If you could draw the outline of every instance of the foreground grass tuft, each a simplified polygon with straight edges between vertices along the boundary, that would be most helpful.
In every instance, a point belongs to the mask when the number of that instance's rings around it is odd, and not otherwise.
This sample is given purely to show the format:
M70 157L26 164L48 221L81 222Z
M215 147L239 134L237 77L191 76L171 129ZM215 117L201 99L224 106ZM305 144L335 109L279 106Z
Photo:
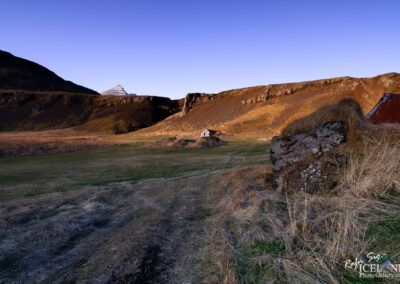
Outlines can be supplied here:
M340 184L331 192L313 195L302 193L288 193L274 189L267 181L266 176L270 168L261 166L255 166L239 169L226 179L225 194L219 208L222 213L214 231L214 244L210 246L215 266L219 268L221 282L230 283L373 283L381 282L397 283L390 279L360 279L357 273L343 268L346 259L365 258L368 252L384 252L392 256L397 255L400 248L400 208L399 204L400 182L400 146L391 135L382 135L377 138L365 137L360 150L350 156L347 169Z

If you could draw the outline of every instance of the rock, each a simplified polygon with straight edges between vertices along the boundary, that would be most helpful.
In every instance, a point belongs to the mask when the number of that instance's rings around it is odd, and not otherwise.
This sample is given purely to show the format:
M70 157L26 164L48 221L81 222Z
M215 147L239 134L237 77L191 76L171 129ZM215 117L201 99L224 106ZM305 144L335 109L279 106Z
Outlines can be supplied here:
M186 95L183 107L181 113L181 115L184 115L190 111L193 105L197 102L207 102L213 100L213 98L214 94L196 93L190 93Z
M290 191L294 191L311 193L315 193L322 189L330 189L337 185L337 176L339 167L332 163L325 161L316 161L310 164L299 166L292 171L285 175L285 187Z
M347 157L344 155L339 153L331 152L327 154L330 159L335 162L336 165L340 168L345 168L347 164Z
M340 121L330 121L332 122L327 122L323 124L318 124L314 127L314 131L317 138L321 143L321 152L326 152L330 151L333 147L338 145L344 142L346 138L347 132L347 127L345 123Z
M347 132L347 126L342 122L336 121L321 124L317 124L311 132L298 134L293 136L285 137L273 137L270 145L271 149L270 158L274 166L274 171L278 171L285 168L290 165L303 160L312 155L321 157L322 153L330 151L333 147L338 145L345 141Z
M347 127L345 123L340 121L331 121L321 124L315 125L312 131L291 136L285 137L274 137L271 141L270 147L271 149L270 158L273 165L273 175L275 183L291 191L303 191L311 193L317 192L319 188L330 188L338 183L335 179L341 169L345 168L347 161L347 157L339 153L333 152L333 148L345 142L347 133Z
M380 80L381 82L385 88L393 87L395 85L395 81L394 81L390 79L388 79L384 77L380 78Z

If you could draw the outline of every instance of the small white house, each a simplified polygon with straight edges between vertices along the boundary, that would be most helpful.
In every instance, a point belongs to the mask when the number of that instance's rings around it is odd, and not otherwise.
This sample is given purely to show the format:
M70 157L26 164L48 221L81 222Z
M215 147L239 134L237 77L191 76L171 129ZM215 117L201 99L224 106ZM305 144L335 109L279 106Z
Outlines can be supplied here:
M217 131L209 129L205 128L207 129L205 129L200 133L200 137L207 137L216 136L214 135L218 132Z

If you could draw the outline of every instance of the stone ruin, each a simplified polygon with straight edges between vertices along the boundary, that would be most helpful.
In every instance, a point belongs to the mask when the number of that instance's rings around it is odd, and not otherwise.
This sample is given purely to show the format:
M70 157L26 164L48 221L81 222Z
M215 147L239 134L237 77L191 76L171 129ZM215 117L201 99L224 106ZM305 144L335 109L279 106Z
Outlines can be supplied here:
M272 180L277 187L292 192L301 192L314 193L326 189L331 189L336 186L347 163L347 157L334 149L346 141L348 129L345 123L341 121L331 121L324 123L315 125L312 131L284 137L280 136L275 137L271 140L270 147L271 151L270 158L273 165L273 173Z

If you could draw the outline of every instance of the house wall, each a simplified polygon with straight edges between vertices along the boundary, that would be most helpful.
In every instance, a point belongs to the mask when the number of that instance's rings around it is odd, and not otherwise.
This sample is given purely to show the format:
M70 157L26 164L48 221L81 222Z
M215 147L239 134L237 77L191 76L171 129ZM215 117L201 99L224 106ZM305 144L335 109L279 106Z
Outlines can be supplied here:
M200 136L203 137L209 137L210 135L210 131L208 130L204 130L202 131Z

